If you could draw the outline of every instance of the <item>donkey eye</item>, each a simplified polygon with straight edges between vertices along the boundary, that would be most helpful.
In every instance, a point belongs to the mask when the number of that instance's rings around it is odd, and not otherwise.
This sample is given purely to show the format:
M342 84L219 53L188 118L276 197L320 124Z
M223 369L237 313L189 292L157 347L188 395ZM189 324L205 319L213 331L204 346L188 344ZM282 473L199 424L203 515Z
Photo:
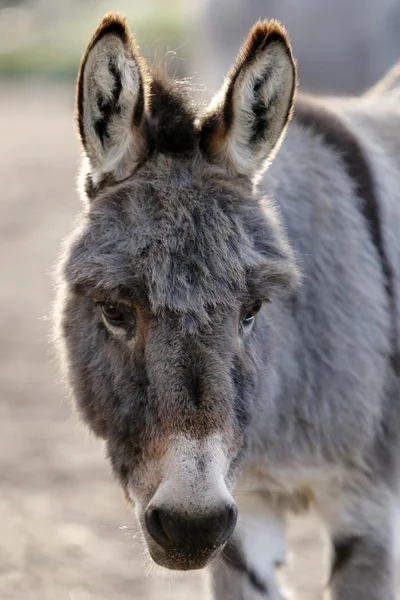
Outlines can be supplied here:
M117 302L99 302L100 309L106 321L110 324L115 327L121 327L126 324L128 315L127 316L128 309Z
M253 322L255 318L255 317L260 310L262 305L262 301L259 301L255 302L252 308L247 313L242 320L242 324L245 326L250 326Z

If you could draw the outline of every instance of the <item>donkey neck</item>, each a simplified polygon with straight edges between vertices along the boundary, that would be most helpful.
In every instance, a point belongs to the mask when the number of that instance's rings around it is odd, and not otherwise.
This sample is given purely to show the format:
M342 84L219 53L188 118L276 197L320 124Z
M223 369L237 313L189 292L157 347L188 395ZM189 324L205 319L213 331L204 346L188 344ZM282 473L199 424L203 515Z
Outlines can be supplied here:
M390 360L393 371L400 377L400 347L399 332L395 322L397 313L394 274L392 266L386 252L381 211L374 174L361 141L340 115L341 101L329 98L324 102L300 94L295 105L294 127L313 135L312 145L320 145L330 150L335 160L340 159L342 175L346 175L353 190L355 202L363 218L378 258L384 279L384 284L393 321L393 326L391 339L393 349ZM325 170L323 178L328 179L329 171ZM320 161L316 160L315 165L318 171ZM336 173L333 168L330 173L331 177Z
M260 444L264 451L268 440L268 455L273 462L291 461L295 455L323 456L329 460L338 460L338 454L350 447L361 448L369 440L371 426L363 411L363 402L372 394L372 388L384 386L390 352L391 318L388 300L386 275L383 268L378 236L364 211L365 203L377 201L368 185L368 164L362 164L362 151L359 143L334 114L330 123L330 112L323 131L313 121L313 107L306 107L295 115L278 155L265 176L265 191L275 200L288 236L304 274L303 286L297 298L271 306L266 343L273 348L260 392L262 399L255 432L255 445ZM341 444L337 443L330 420L331 411L352 396L352 406L343 406L347 421L341 424ZM347 146L360 153L359 164L349 167L346 160ZM370 281L380 282L371 294ZM354 431L359 435L359 443L353 443ZM345 133L348 137L346 149L343 145ZM366 374L362 381L357 378L360 373ZM367 331L369 344L364 341ZM348 427L353 420L354 428Z

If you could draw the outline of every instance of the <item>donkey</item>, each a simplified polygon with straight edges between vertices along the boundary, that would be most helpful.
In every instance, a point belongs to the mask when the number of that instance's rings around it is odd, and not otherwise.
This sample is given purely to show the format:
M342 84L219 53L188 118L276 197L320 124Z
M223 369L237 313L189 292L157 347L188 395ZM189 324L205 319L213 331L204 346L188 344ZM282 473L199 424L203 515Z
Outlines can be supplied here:
M285 561L285 518L289 511L315 509L324 522L332 544L331 597L335 600L393 600L395 596L396 523L399 493L400 407L399 309L400 285L400 102L394 75L361 98L333 100L296 95L296 68L287 34L276 21L257 22L245 41L223 87L206 110L201 110L190 100L186 86L149 67L141 57L122 16L106 14L84 53L77 84L77 122L84 153L82 180L83 211L59 261L56 324L58 345L80 415L96 435L104 439L114 474L135 510L148 551L155 563L174 570L200 569L209 564L214 597L219 600L283 599L275 568Z

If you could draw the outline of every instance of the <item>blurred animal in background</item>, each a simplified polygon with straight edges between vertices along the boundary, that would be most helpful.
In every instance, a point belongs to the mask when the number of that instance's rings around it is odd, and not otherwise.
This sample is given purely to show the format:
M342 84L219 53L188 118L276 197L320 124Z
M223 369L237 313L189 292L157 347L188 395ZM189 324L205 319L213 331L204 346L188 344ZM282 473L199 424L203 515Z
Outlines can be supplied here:
M393 600L395 596L395 526L398 508L399 457L400 197L400 107L395 74L361 98L321 100L296 94L296 68L287 34L276 21L258 22L251 30L221 90L206 110L193 106L184 85L151 68L140 55L123 18L111 13L103 19L89 44L81 64L77 93L77 119L84 155L81 192L84 206L75 230L65 246L59 270L56 319L58 344L78 409L93 432L104 439L114 472L135 511L150 555L159 564L175 570L198 569L210 564L214 597L220 600L281 599L275 568L285 561L285 517L289 511L316 510L325 522L334 549L330 585L334 600Z
M291 44L298 63L298 74L301 88L314 93L359 94L372 85L397 61L400 55L400 46L398 32L400 24L400 3L396 0L382 0L378 2L371 0L339 0L323 2L319 0L253 0L249 2L245 0L198 0L196 35L191 43L196 50L193 54L193 68L198 74L200 81L205 81L210 89L217 89L223 75L229 67L238 44L255 21L265 14L283 23L290 33Z

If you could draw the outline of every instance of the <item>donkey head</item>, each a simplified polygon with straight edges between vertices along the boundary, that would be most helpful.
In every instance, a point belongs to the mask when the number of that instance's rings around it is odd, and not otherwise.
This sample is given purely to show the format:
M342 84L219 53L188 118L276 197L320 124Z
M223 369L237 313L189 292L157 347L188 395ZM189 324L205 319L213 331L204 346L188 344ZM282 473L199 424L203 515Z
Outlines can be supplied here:
M104 18L84 54L78 81L77 112L79 131L85 154L83 181L84 210L61 260L59 294L58 333L72 389L81 415L95 433L104 438L115 475L135 508L150 553L156 562L173 569L201 568L216 554L234 530L237 513L231 493L251 441L251 423L256 412L267 347L268 299L293 288L298 276L293 258L270 202L258 196L254 183L277 149L290 119L295 83L295 67L286 34L276 22L258 23L252 30L220 92L206 113L197 115L181 85L151 71L140 56L123 19L113 14Z

